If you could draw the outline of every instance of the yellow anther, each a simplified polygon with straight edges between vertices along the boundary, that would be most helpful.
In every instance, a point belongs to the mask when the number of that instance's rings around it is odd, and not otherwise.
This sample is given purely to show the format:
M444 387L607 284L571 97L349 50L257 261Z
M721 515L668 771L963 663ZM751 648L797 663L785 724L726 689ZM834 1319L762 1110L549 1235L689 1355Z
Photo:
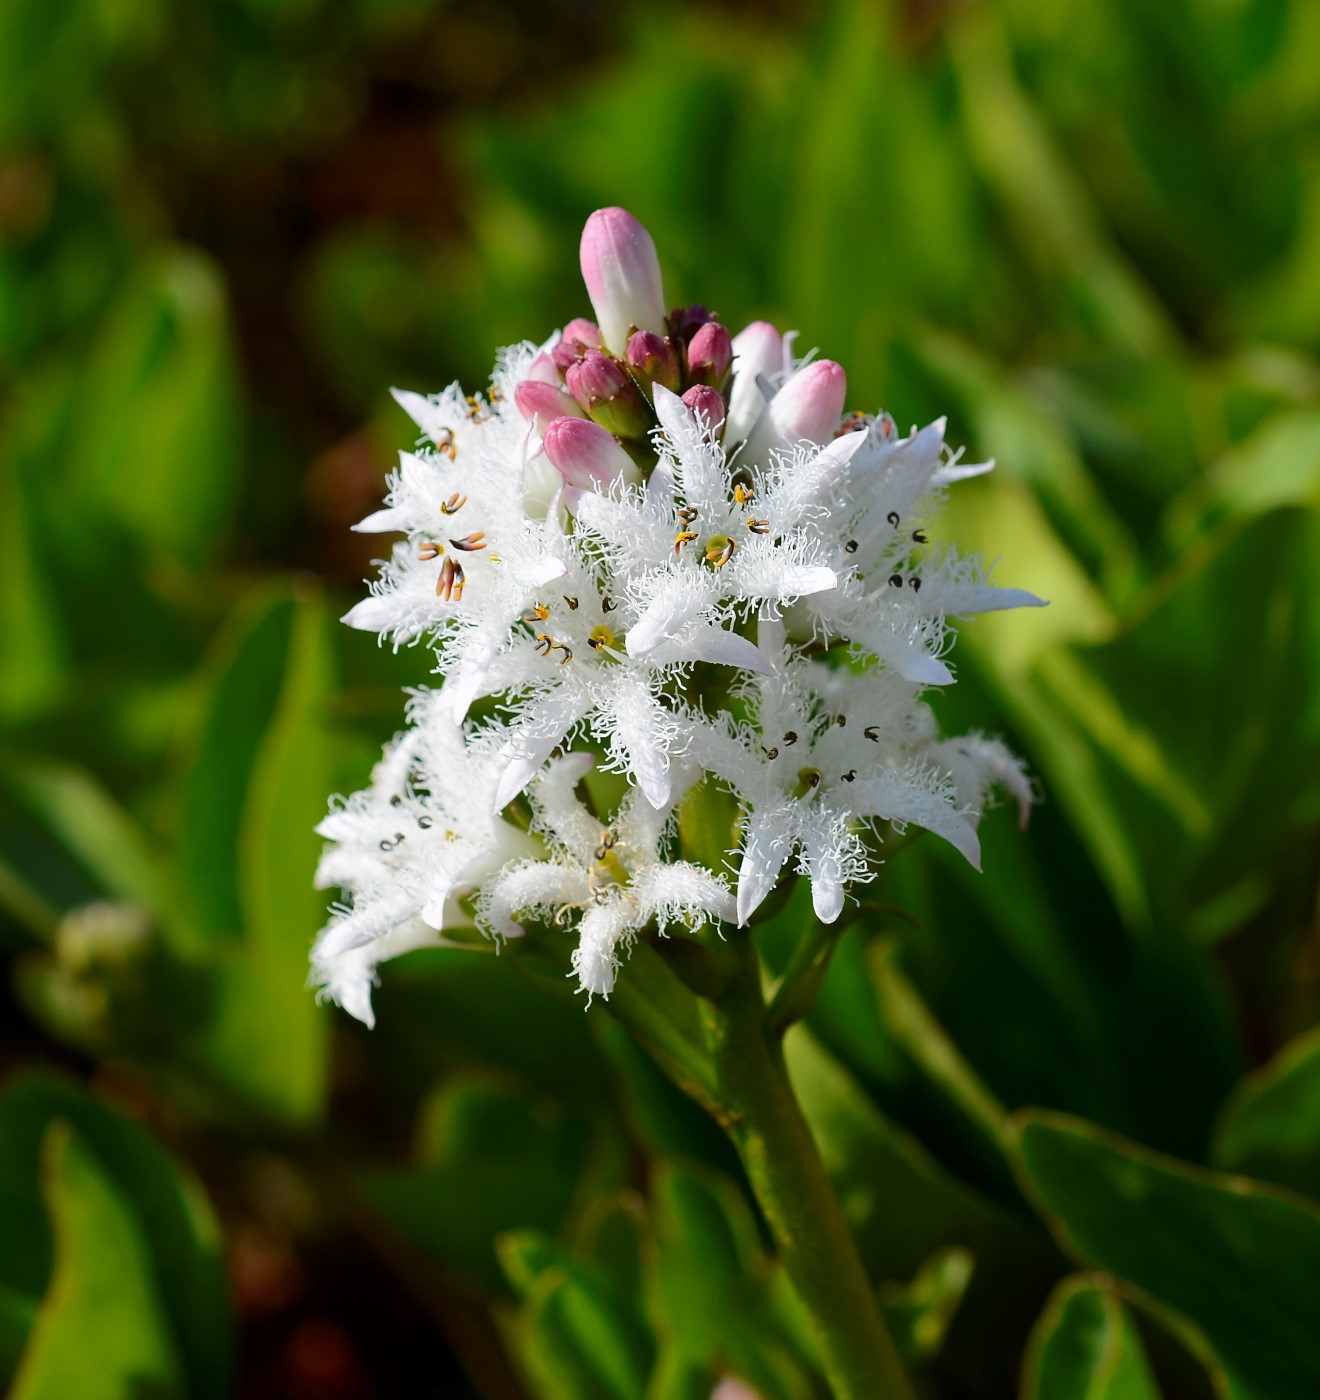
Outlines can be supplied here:
M763 535L770 533L771 528L769 520L749 517L746 522L746 527L752 534Z
M735 502L741 507L747 505L755 496L755 490L750 486L740 482L735 484L733 493Z
M674 545L674 550L675 558L679 556L683 547L697 539L697 533L685 530L678 533L675 538Z

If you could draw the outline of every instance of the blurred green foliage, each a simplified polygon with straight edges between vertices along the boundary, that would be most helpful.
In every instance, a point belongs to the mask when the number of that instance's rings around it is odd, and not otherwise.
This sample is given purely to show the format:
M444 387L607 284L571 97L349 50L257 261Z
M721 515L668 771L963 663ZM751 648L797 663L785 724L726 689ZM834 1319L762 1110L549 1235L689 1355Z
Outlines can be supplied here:
M495 345L544 334L584 308L574 257L582 217L598 204L628 205L654 232L673 298L783 322L847 366L853 399L908 423L948 414L951 436L1000 468L956 493L946 533L1003 561L999 577L1051 598L1048 612L984 617L963 631L956 687L933 701L945 725L1001 730L1028 755L1046 798L1027 835L988 819L983 877L924 841L883 872L788 1049L795 1082L903 1351L931 1396L1292 1399L1320 1392L1320 1096L1316 903L1320 759L1320 10L1303 0L1017 0L956 6L836 0L817 9L272 0L170 7L159 0L7 0L0 19L0 942L7 964L0 1111L0 1370L18 1396L454 1396L703 1400L725 1374L773 1400L822 1395L811 1344L724 1139L612 1023L483 949L417 954L388 969L374 1034L315 1004L304 988L306 947L324 912L309 883L326 794L359 785L429 663L332 626L369 565L348 524L368 510L406 428L385 390L483 382ZM765 962L782 965L805 914L794 902L762 934Z

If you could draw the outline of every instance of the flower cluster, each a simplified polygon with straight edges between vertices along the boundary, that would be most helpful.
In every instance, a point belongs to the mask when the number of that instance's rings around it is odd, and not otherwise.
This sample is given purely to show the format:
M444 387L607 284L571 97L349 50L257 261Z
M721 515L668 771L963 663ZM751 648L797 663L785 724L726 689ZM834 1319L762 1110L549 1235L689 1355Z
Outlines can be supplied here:
M930 517L948 486L991 465L963 465L945 446L943 420L901 437L888 414L846 413L846 374L836 362L794 355L793 338L760 321L734 336L702 306L666 311L656 251L646 230L623 209L601 209L587 220L581 266L596 320L577 319L543 343L502 351L485 395L395 393L422 436L391 477L386 505L356 528L400 535L372 590L344 620L398 644L422 640L435 649L442 685L414 695L407 730L389 746L367 790L337 804L319 829L328 841L318 880L345 893L312 952L314 982L367 1022L376 964L464 924L510 938L530 915L577 927L576 973L588 993L609 995L626 940L651 923L748 922L792 859L810 880L817 916L836 920L852 886L872 878L883 825L926 827L978 863L977 823L993 787L1005 787L1025 815L1032 796L1022 765L994 738L940 739L921 690L949 684L947 617L1040 603L1031 593L991 586L978 562L931 544ZM718 784L735 794L740 815L726 872L678 858L672 813L701 784ZM630 791L612 816L593 815L577 792L592 765L625 775Z

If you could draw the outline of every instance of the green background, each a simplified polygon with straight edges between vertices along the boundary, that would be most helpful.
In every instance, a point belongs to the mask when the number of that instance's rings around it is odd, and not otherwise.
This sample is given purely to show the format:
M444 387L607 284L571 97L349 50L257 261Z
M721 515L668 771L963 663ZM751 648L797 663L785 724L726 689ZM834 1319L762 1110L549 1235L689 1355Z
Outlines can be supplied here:
M769 1400L823 1395L809 1340L725 1142L607 1018L483 950L416 955L387 968L372 1034L305 991L306 951L325 909L309 885L327 793L359 787L429 660L338 627L377 546L351 533L411 430L386 390L484 384L496 345L545 334L586 308L575 265L581 221L597 205L625 204L656 236L671 302L703 301L734 325L766 315L848 367L851 407L890 410L902 426L948 414L950 439L999 469L955 491L941 534L1001 560L996 579L1051 598L1051 608L968 623L955 650L959 683L932 701L944 726L1000 731L1028 757L1045 797L1024 837L1004 812L984 822L985 876L920 841L871 888L890 907L853 927L789 1056L800 1094L903 1349L931 1397L1300 1400L1320 1393L1320 924L1320 8L1303 0L1024 0L797 6L316 0L9 0L0 7L0 1362L19 1399L196 1396L706 1399L720 1375L738 1375ZM763 935L773 966L801 924L797 901Z

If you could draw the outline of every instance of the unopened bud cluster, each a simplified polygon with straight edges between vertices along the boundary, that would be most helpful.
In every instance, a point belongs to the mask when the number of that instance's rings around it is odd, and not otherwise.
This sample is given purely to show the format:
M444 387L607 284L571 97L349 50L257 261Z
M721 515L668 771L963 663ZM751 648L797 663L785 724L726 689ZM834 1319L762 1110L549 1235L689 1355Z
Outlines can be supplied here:
M652 238L624 209L595 212L583 232L580 264L595 319L575 319L545 342L502 351L487 395L396 393L423 436L392 477L386 505L357 528L400 536L371 593L344 620L398 643L426 640L436 651L443 684L414 694L407 729L390 744L367 789L332 806L319 882L345 892L313 952L314 981L366 1021L378 963L473 922L493 937L516 937L529 916L576 928L575 972L587 993L609 995L626 942L645 928L691 927L710 919L744 926L790 865L809 878L817 917L836 920L854 886L873 878L884 829L912 824L937 832L978 863L977 823L993 788L1006 787L1025 816L1032 794L1021 764L996 738L941 739L921 691L949 683L947 616L1039 603L1030 593L990 586L978 561L932 544L930 520L947 486L990 467L962 465L945 447L942 421L901 437L888 414L847 413L847 375L837 362L794 355L793 337L760 320L734 335L701 305L667 310ZM697 864L676 847L674 812L704 794L726 794L737 817L725 863ZM581 792L593 764L627 775L628 795L614 813L596 813Z

